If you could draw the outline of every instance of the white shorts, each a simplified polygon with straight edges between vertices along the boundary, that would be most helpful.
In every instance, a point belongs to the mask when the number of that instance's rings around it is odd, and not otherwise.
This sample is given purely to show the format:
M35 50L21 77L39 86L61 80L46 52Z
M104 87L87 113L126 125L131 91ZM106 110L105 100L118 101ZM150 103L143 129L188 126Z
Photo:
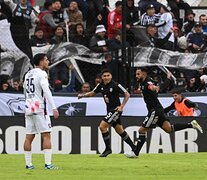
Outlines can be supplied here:
M25 116L26 133L27 134L34 134L47 132L51 132L51 121L49 115L32 115L30 116Z

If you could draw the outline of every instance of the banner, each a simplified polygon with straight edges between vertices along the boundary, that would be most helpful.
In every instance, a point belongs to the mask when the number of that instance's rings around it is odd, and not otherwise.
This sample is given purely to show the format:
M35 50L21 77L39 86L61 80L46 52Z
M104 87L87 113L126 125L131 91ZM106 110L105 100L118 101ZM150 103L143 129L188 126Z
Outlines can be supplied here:
M30 69L32 68L31 63L30 65L30 60L27 55L22 52L15 44L11 35L10 27L10 23L5 19L0 21L0 49L4 52L0 52L0 75L2 74L6 74L12 77L16 80L23 79L24 74Z
M83 98L79 100L76 96L54 96L54 100L56 105L57 106L61 116L106 116L106 106L104 101L102 97ZM25 100L23 94L0 93L0 116L11 116L24 115ZM146 116L148 112L146 106L144 102L143 97L139 96L131 96L128 101L125 107L124 106L123 116ZM186 96L190 100L197 103L199 107L199 110L195 111L194 116L207 116L207 96L200 94L202 96ZM160 96L159 99L163 107L167 107L174 101L170 94L169 96L165 97ZM176 112L177 111L173 110L167 115L172 116L177 116ZM52 115L52 112L49 106L49 114ZM121 97L121 102L123 99Z
M160 65L168 67L191 69L192 70L205 67L207 66L207 53L191 54L193 53L183 53L171 51L164 50L156 48L144 47L134 47L134 62L132 62L133 67L146 66L151 66ZM95 53L83 45L67 42L56 45L49 45L42 47L32 47L33 56L38 53L46 53L49 58L51 62L50 68L52 68L61 62L65 62L68 66L72 64L75 69L75 74L80 83L84 83L84 78L76 62L78 60L88 63L94 64L101 65L104 60L104 55L101 53ZM16 46L13 41L10 31L10 25L7 20L0 20L0 42L1 48L4 52L0 54L1 59L0 64L1 69L0 74L7 74L18 80L19 78L21 81L25 73L31 68L30 59L20 50ZM121 55L121 49L118 54Z
M102 136L98 126L101 120L101 117L59 117L59 120L52 120L52 145L54 154L97 154L103 152L105 148ZM204 134L199 133L196 129L190 128L172 133L168 134L158 127L149 131L147 134L147 140L140 153L161 153L184 152L207 152L206 139L207 126L206 125L206 118L199 118L196 119L203 128ZM24 119L23 115L18 117L2 117L0 120L0 153L15 154L24 154L23 145L25 137L25 130ZM144 117L122 117L122 124L134 143L136 144L138 139L138 130L144 119ZM108 128L111 136L111 146L113 154L117 154L130 151L130 147L122 141L121 137L117 134L113 128ZM42 153L41 139L40 135L37 135L32 144L32 153ZM171 123L189 123L193 118L171 118Z

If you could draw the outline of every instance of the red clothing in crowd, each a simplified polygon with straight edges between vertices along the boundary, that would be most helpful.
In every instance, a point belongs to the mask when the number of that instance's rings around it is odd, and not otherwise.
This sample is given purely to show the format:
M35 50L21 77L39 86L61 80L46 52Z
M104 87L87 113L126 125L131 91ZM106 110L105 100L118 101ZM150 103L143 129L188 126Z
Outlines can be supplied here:
M121 30L122 26L122 14L115 9L115 10L111 11L108 15L108 38L110 39L114 37L115 34L116 36L117 31L120 30Z

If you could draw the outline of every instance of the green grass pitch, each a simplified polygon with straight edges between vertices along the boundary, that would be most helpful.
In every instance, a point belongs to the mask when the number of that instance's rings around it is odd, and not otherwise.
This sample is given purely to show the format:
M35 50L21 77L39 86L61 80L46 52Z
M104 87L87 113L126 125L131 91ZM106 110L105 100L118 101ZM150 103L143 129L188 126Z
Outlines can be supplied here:
M203 180L207 179L207 153L173 153L171 154L141 154L138 159L126 159L123 154L114 154L110 155L106 158L101 158L97 155L53 155L53 163L59 167L59 170L46 170L42 167L44 166L43 155L37 154L33 155L33 163L36 169L32 170L25 170L24 155L16 155L0 154L0 179L4 180L8 179L13 180L45 180L86 180L97 180L101 179L106 180L120 180L124 179L129 180L141 180L139 179L148 180L152 179L161 180L174 180L178 179L183 180Z

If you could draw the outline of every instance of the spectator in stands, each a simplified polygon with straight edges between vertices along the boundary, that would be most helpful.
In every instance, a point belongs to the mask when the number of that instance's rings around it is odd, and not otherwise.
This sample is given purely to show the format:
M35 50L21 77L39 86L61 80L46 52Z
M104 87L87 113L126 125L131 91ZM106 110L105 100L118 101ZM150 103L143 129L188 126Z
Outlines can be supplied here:
M99 53L107 52L108 50L108 46L106 36L106 30L104 26L105 25L98 25L96 28L96 30L95 35L91 38L89 46L92 51Z
M108 47L109 51L114 51L118 50L122 48L122 37L121 32L118 31L114 36L114 37L109 40L108 41Z
M186 16L186 22L184 23L182 31L183 31L185 35L188 35L191 31L192 33L195 23L195 14L192 10L188 10L190 11L187 11Z
M133 25L138 23L139 20L138 7L137 8L134 4L134 0L127 0L126 5L126 14L125 12L126 16L126 23L130 25L130 26L134 26Z
M98 74L95 79L94 83L94 87L95 87L100 83L102 82L101 76L102 75Z
M63 62L61 62L55 66L54 67L50 69L50 73L51 77L50 75L51 84L54 85L54 83L57 81L55 80L60 80L63 85L69 84L68 83L68 69L67 65ZM57 26L56 30L55 31L55 35L51 40L51 44L59 44L65 42L66 42L66 38L64 34L64 30L62 26Z
M202 25L203 32L207 33L207 15L203 14L202 13L199 17L199 21Z
M14 92L23 92L23 87L21 86L19 81L15 81L14 80L13 85Z
M32 23L38 23L39 21L39 20L35 14L32 8L33 7L28 6L27 4L27 0L20 0L19 3L15 4L12 0L4 0L5 4L7 4L11 10L12 12L13 17L17 16L18 17L24 17L25 25L27 29L27 30L29 34L29 29L33 28L32 27Z
M113 38L115 34L119 31L121 31L122 27L122 1L117 1L115 4L115 9L108 14L108 37L109 39ZM126 24L126 28L129 29L130 29L130 25L128 24Z
M74 32L76 24L80 24L81 22L83 25L83 17L82 13L79 9L78 7L78 3L74 0L72 0L70 3L69 7L65 9L64 14L64 16L68 17L67 18L66 20L68 23L70 31Z
M198 84L196 83L196 79L197 78L194 77L190 78L190 79L187 84L187 91L192 92L196 92L198 88Z
M78 6L83 15L83 20L85 20L87 16L88 10L88 4L87 0L76 0L76 1L78 4ZM63 3L65 7L69 7L70 4L72 0L63 0Z
M136 42L134 34L131 29L133 26L138 24L139 22L139 20L138 7L135 7L134 2L134 0L127 0L126 3L126 23L128 26L128 28L126 34L127 38L126 36L127 41L131 44L130 45L134 46L134 45L138 43Z
M45 46L49 44L44 37L44 33L41 27L40 26L36 26L34 34L35 35L31 37L30 41L30 45L36 47L40 47Z
M91 91L91 88L89 83L87 82L86 82L82 84L81 88L81 92L79 93L86 93Z
M178 27L176 26L174 27L173 28L175 41L174 44L174 49L175 51L184 52L188 52L187 39L186 37L182 35L182 33Z
M45 10L39 14L39 18L40 24L39 24L41 27L43 31L45 39L46 39L46 41L50 42L50 40L54 34L54 29L59 25L57 24L56 24L53 18L52 12L53 10L52 3L50 2L45 2L44 5Z
M165 36L166 38L173 27L173 19L171 14L167 8L164 5L160 7L160 16L161 14L159 21L156 25L158 28L158 38L161 39L165 39ZM174 40L175 42L174 31L170 36L167 40L162 46L163 49L172 50L174 50Z
M96 26L102 24L104 25L107 30L107 18L110 11L109 10L109 1L107 0L87 0L88 6L88 15L86 19L86 28L89 35L92 36L95 32Z
M55 30L55 34L52 38L51 40L51 44L59 44L67 41L66 40L64 29L60 24L59 26L57 26Z
M169 7L170 5L171 10L173 13L176 19L179 21L180 17L179 11L180 9L184 9L186 14L190 9L191 11L191 9L190 5L186 2L182 0L167 0Z
M172 110L175 109L177 112L179 117L180 116L193 116L194 114L194 109L198 109L198 104L193 102L186 98L182 96L182 92L184 92L184 89L182 88L176 88L178 89L173 89L172 92L173 97L174 101L172 104L164 109L165 113L167 113Z
M52 13L53 19L55 24L62 25L64 25L65 22L67 17L64 16L64 11L61 6L61 2L63 1L59 0L52 0L52 11L53 9Z
M148 37L149 37L149 40L140 44L141 46L145 46L147 47L152 46L150 47L155 47L163 49L166 47L162 46L167 42L171 35L173 31L171 28L170 30L165 38L161 39L156 37L158 36L156 36L157 34L157 26L156 28L155 24L150 24L148 25L147 25L146 29Z
M0 84L0 92L13 92L14 90L10 84L9 85L8 79L9 81L8 77L4 76L1 75Z
M197 91L200 92L207 92L207 75L202 75L200 78L201 85L199 86Z
M138 4L140 11L141 15L145 13L148 6L151 4L155 7L156 12L159 13L160 7L162 4L158 2L156 1L158 0L139 0Z
M71 42L83 45L87 47L89 47L89 37L88 37L86 33L85 35L84 27L82 23L78 23L80 24L76 24L75 28L74 33L70 35L70 40Z
M188 40L188 45L189 51L193 53L197 53L204 52L206 47L206 38L207 38L205 34L202 31L202 24L198 22L196 24L195 22L194 28L195 32L189 35Z
M144 14L143 13L141 17L140 24L143 26L147 26L149 24L154 24L158 22L160 17L160 16L159 14L155 14L155 6L153 4L149 4L146 9L146 12Z

